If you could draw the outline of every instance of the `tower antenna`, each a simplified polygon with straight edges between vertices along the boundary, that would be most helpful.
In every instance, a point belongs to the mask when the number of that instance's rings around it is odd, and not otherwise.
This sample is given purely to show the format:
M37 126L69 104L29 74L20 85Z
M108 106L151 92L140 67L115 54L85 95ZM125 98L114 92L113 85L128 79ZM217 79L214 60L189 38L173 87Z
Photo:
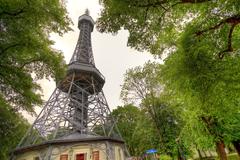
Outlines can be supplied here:
M90 14L90 12L88 8L85 10L85 14L89 16Z

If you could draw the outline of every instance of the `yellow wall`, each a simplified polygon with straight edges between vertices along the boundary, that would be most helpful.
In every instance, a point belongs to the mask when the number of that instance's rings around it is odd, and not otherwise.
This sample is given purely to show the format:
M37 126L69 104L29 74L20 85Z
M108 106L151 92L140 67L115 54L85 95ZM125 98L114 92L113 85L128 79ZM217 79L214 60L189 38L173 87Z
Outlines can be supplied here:
M124 160L125 158L122 146L116 145L114 147L115 156L115 160Z
M86 145L80 144L82 145L77 144L77 145L68 146L66 150L57 155L55 159L58 160L60 159L60 155L65 154L67 154L69 158L67 159L71 160L75 160L75 158L76 154L80 154L82 153L86 155L86 160L92 160L92 152L95 151L99 151L99 159L102 160L106 159L106 158L105 154L103 150L107 150L106 149L104 144L97 144L100 148L94 146L96 145L88 144L84 144Z

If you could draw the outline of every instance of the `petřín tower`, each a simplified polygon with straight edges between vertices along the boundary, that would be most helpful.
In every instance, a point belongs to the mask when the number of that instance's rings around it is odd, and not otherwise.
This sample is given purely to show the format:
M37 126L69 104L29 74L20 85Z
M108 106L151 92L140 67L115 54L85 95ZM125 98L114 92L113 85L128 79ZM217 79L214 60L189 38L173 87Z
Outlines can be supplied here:
M80 35L75 50L68 66L67 73L65 77L58 85L31 127L22 139L17 148L12 152L12 160L121 160L125 159L125 147L114 121L111 117L108 105L102 90L105 80L103 76L95 66L92 50L91 39L91 33L94 27L94 22L87 12L78 18L78 27L80 30Z

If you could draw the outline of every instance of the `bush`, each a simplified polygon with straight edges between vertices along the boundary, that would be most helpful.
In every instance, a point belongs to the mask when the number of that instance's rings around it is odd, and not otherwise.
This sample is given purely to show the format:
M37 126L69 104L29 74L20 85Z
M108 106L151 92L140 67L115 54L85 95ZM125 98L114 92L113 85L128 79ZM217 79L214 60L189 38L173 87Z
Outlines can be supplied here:
M158 160L172 160L172 158L170 156L166 155L160 155L160 159Z

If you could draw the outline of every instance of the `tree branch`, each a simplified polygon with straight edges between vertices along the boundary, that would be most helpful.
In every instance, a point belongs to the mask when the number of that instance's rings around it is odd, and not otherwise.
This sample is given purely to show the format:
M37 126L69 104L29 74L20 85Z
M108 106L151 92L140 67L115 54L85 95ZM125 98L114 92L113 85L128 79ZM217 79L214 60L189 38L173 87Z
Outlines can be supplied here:
M213 117L206 116L202 116L200 117L202 121L203 121L206 126L208 132L216 138L218 138L218 137L222 139L223 137L220 133L216 132L215 128L219 126L218 125L216 119Z
M228 24L239 24L240 22L240 15L234 15L234 16L227 18L221 21L221 22L214 26L208 28L201 31L196 32L197 37L198 36L201 35L206 32L213 30L215 30L219 28L223 25L227 23Z
M183 0L179 3L203 3L208 2L213 0Z
M206 32L220 28L222 25L226 23L227 22L222 21L221 22L214 26L204 30L196 32L197 37L198 36L201 35Z
M144 17L145 21L147 20L149 8L147 6Z
M229 31L228 38L228 42L227 49L223 51L218 54L219 58L222 59L223 58L225 53L228 52L232 52L233 51L232 44L232 34L234 29L237 24L232 24L232 25Z
M218 29L224 25L224 24L228 24L231 25L230 29L228 33L228 36L227 49L224 50L218 53L218 57L221 59L223 58L226 52L233 52L232 43L232 36L235 26L239 24L240 22L240 15L234 15L234 16L227 18L223 20L216 25L200 31L194 33L198 36L199 36L205 33L205 32L209 32L209 31Z
M30 6L30 1L28 0L26 0L26 2L27 6L26 6L25 6L22 8L18 10L12 12L4 11L0 12L0 17L4 15L13 16L17 16L25 12L25 10L27 7L28 6Z
M159 1L154 3L140 4L135 4L137 3L133 4L132 5L132 6L137 7L143 8L156 7L163 6L161 5L167 2L164 1Z
M162 5L168 3L167 1L163 0L162 1L158 1L154 3L140 4L132 4L132 6L144 8L147 7L155 7L153 8L157 7L160 7L164 9L165 11L169 9L167 9ZM193 4L202 3L208 2L213 0L181 0L181 1L174 4L173 6L177 5L178 4L184 4L189 3Z
M201 119L204 123L206 126L208 132L212 135L217 137L216 133L213 131L213 121L211 117L202 116Z
M30 59L25 62L22 64L21 65L19 68L21 68L21 69L25 67L27 65L32 63L41 61L43 59L39 58L33 59L35 58L31 59Z
M18 43L16 44L14 44L2 49L0 49L0 55L7 51L8 50L17 46L20 46L24 44Z
M0 13L0 17L4 15L13 16L17 16L23 13L24 13L24 8L23 8L18 11L12 12L4 11Z

